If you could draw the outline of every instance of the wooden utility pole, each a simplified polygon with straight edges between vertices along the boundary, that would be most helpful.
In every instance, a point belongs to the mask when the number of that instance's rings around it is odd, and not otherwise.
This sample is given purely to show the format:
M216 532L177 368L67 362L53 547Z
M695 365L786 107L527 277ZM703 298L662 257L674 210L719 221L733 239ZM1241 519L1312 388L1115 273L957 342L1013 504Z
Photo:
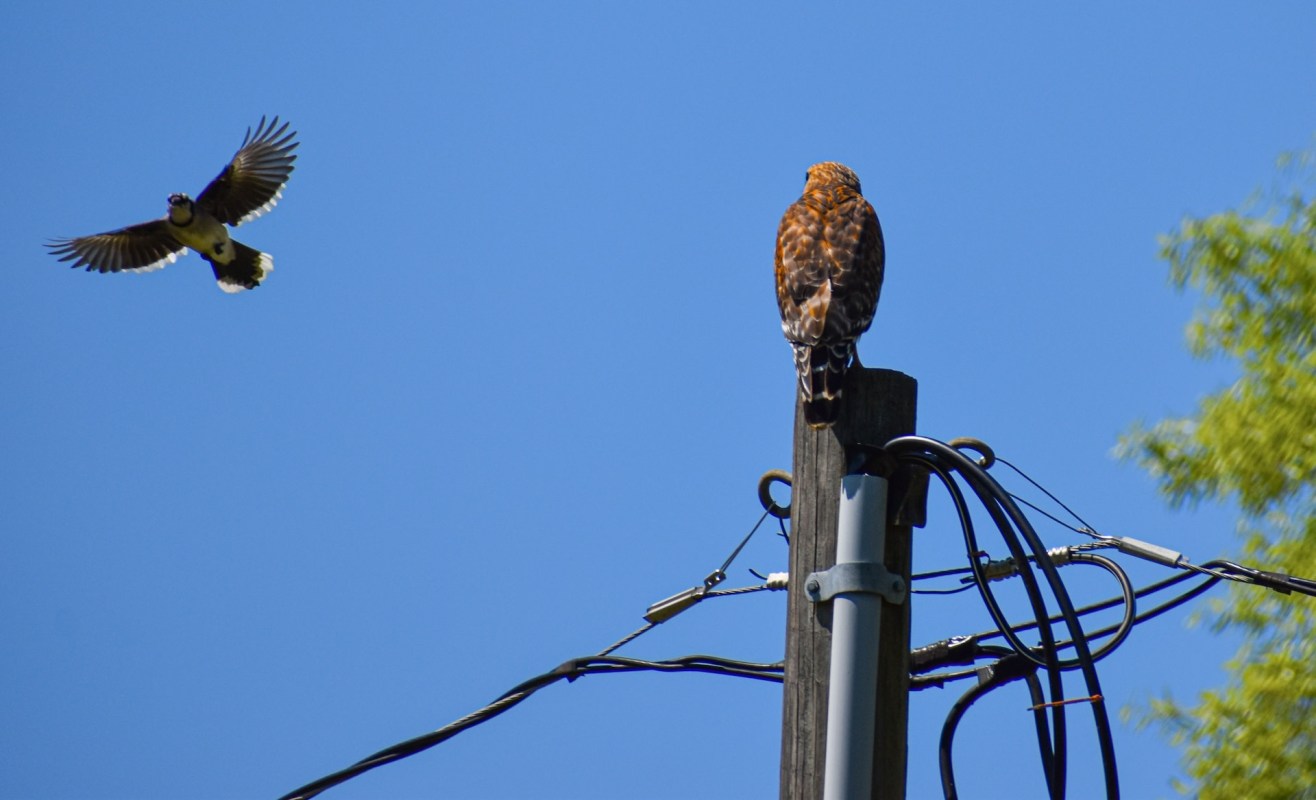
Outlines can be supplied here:
M814 603L804 594L807 575L832 568L836 561L837 513L848 445L882 445L894 437L915 433L916 380L892 370L858 369L849 373L843 394L841 415L834 427L814 431L804 423L798 400L795 419L791 515L790 561L780 789L780 800L822 800L831 640L831 602ZM910 602L895 605L883 603L880 627L876 738L873 756L873 799L903 800L905 794L908 706L908 670ZM923 525L925 485L902 471L890 479L885 561L887 569L909 581L911 566L911 525Z

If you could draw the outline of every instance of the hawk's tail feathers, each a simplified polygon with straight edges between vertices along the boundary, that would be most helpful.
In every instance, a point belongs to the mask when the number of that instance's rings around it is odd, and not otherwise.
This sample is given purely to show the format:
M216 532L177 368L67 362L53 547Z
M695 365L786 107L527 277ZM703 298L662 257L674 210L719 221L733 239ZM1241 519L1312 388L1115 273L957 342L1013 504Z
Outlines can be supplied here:
M804 421L812 428L830 427L837 419L840 411L840 402L846 371L854 351L854 342L844 342L833 345L812 346L793 343L795 362L803 400Z
M260 284L273 269L273 260L271 256L233 240L229 242L234 250L234 258L224 265L207 257L212 267L220 289L231 294L254 288Z

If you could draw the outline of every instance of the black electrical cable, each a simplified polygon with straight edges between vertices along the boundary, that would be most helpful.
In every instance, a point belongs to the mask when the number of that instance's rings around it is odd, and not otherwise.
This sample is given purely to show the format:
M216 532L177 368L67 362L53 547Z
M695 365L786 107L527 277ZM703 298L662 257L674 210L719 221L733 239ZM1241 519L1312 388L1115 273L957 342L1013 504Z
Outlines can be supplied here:
M1047 670L1048 687L1053 700L1060 700L1064 692L1053 635L1048 625L1038 627L1042 638L1042 658L1015 636L989 585L981 564L973 555L980 551L963 494L950 475L952 469L958 472L982 502L1018 563L1029 563L1016 537L1013 528L989 488L990 484L973 473L981 469L960 452L936 440L912 436L899 438L887 444L887 449L903 461L922 467L938 477L949 493L960 520L976 584L989 613L1016 652ZM1065 783L1067 735L1064 705L1052 705L1052 744L1054 755L1049 783L1053 800L1063 797ZM1020 574L1036 620L1048 619L1040 589L1030 569L1021 569Z
M965 574L973 572L971 567L955 567L941 570L915 574L910 577L914 581Z
M701 672L776 682L783 681L784 663L769 664L738 661L711 656L696 655L656 662L610 656L594 656L571 660L550 671L523 682L510 690L488 705L439 729L405 741L375 753L348 767L307 784L283 796L280 800L308 800L324 791L370 770L428 749L470 728L489 720L516 705L543 687L562 680L574 680L582 675L633 671Z
M1149 610L1137 613L1133 622L1135 626L1158 616L1202 594L1222 579L1215 575L1207 575L1203 581L1186 592ZM1136 590L1133 595L1138 598L1144 597L1170 587L1201 576L1195 573L1184 572ZM1078 610L1078 614L1082 616L1104 610L1123 602L1122 597L1114 597L1086 606ZM1090 637L1095 639L1115 631L1123 622L1091 632ZM985 640L1003 635L1000 631L994 630L973 635L977 638ZM1036 627L1035 620L1015 626L1015 632L1020 633ZM1055 623L1061 619L1057 614L1048 621ZM1061 646L1067 647L1072 644L1068 642ZM1207 562L1213 564L1220 562Z
M1036 673L1037 665L1010 649L1004 648L982 647L981 655L995 654L1000 656L994 664L973 671L981 680L953 703L944 723L939 741L939 765L944 797L948 800L957 800L958 794L953 772L953 739L959 723L970 706L988 692L1015 680L1023 679L1027 682L1033 707L1044 777L1048 785L1048 794L1054 794L1052 757L1050 741L1046 728L1046 717L1041 708L1045 701Z
M1088 642L1092 642L1108 633L1115 633L1114 637L1092 653L1092 660L1096 662L1108 655L1124 641L1132 628L1136 614L1136 592L1125 570L1117 563L1111 559L1082 550L1071 550L1065 557L1068 563L1086 563L1101 567L1114 576L1120 585L1121 595L1109 602L1103 608L1121 601L1124 606L1124 615L1117 626L1105 630L1100 636L1089 632L1085 637ZM1066 671L1081 668L1081 660L1058 661L1059 668ZM1034 621L1011 626L1017 640L1018 633L1038 627ZM1072 640L1057 641L1057 650L1072 647ZM989 634L977 638L989 638L1006 635L999 629ZM1047 622L1052 624L1063 621L1063 615L1052 615ZM1085 612L1078 610L1078 616L1083 616Z
M979 498L1004 535L1006 545L1019 568L1019 576L1028 588L1030 599L1034 605L1035 619L1045 618L1046 614L1039 585L1023 564L1036 565L1042 572L1063 613L1068 595L1045 546L1037 536L1031 525L1014 504L1007 493L983 468L954 448L934 440L924 440L939 446L937 455L949 455L953 466ZM1029 652L1033 649L1013 640L1015 649L1041 666L1047 666ZM976 581L987 582L980 560L970 558ZM1011 534L1016 529L1034 552L1031 557L1023 551L1017 537ZM997 614L993 615L998 625L1005 620L997 605ZM1076 636L1075 628L1071 628L1071 635ZM971 551L977 552L976 542ZM903 437L907 439L917 439L922 437ZM1063 668L1072 666L1064 663ZM1041 634L1046 638L1045 630Z
M1040 666L1047 667L1046 661L1036 656L1031 647L1013 635L1011 626L989 585L989 581L983 570L981 561L973 555L981 552L978 544L974 525L963 493L950 474L950 470L938 461L915 458L919 465L937 477L947 491L958 516L969 554L970 571L990 615L1015 650ZM1036 588L1035 583L1028 591L1035 618L1046 618L1045 606L1041 604L1041 593L1030 591ZM1010 540L1012 533L1002 528L1002 536ZM1026 558L1019 550L1019 558Z
M1316 580L1265 571L1222 560L1216 560L1219 569L1213 570L1186 562L1174 565L1181 568L1240 582L1258 585L1286 594L1295 591L1316 598ZM1119 540L1098 533L1086 520L1018 466L996 454L977 440L965 440L967 446L980 452L986 449L989 459L986 468L998 462L1007 466L1059 506L1083 527L1074 527L1036 505L1014 494L1009 495L1060 525L1081 534L1090 536L1100 541L1114 542Z
M513 688L488 705L444 727L382 750L346 768L306 785L285 796L282 800L304 800L376 767L410 756L436 745L515 706L539 689L563 679L573 680L581 675L642 670L703 672L782 682L783 665L754 664L707 656L693 656L661 662L642 661L608 656L612 652L629 643L669 617L665 616L659 619L651 619L645 625L593 656L566 662L554 670L531 679ZM724 590L713 589L725 579L727 569L770 514L781 520L790 510L765 503L765 511L718 569L711 573L700 586L662 602L688 600L688 606L708 597L734 595L782 587L770 585ZM769 472L760 486L760 495L765 497L766 482L775 477Z
M1241 565L1231 561L1219 560L1214 562L1224 578L1236 581L1257 585L1283 593L1290 593L1294 591L1311 596L1316 596L1316 582L1305 578L1291 576L1283 573L1271 572Z
M1133 623L1135 627L1181 605L1203 593L1222 579L1212 576L1182 594L1148 610L1140 612L1135 616ZM966 670L928 675L912 673L910 688L915 691L927 688L938 688L949 682L974 677L977 670ZM1190 573L1183 573L1135 590L1135 597L1142 598L1200 576ZM1117 596L1076 609L1081 617L1101 611L1125 602L1124 596ZM1002 636L1000 630L992 630L971 635L954 637L951 641L970 641L987 640ZM1090 634L1090 639L1097 639L1116 631L1123 625L1122 621L1094 631ZM952 663L968 663L963 661L939 662L916 671L911 665L911 673L932 669ZM1016 632L1022 632L1036 627L1036 623L1031 621L1015 626ZM943 645L939 643L917 649L926 650ZM1061 620L1057 614L1051 618L1052 624ZM1063 649L1072 645L1069 641L1060 644Z
M1112 636L1106 643L1091 652L1091 662L1097 662L1113 651L1125 640L1135 624L1136 616L1136 592L1126 572L1114 560L1092 553L1079 551L1070 554L1071 563L1089 563L1100 567L1111 573L1120 584L1125 611ZM1101 638L1091 632L1086 635L1088 641ZM1056 646L1061 649L1070 646L1069 642L1060 642Z
M1137 593L1124 569L1112 559L1082 550L1071 550L1066 557L1069 563L1087 563L1103 568L1115 577L1120 586L1121 595L1103 603L1102 608L1108 608L1120 602L1124 607L1124 613L1118 625L1103 629L1101 633L1087 632L1084 638L1090 643L1110 633L1115 635L1099 648L1092 651L1092 662L1099 661L1115 650L1127 637L1135 622ZM1068 671L1082 667L1081 659L1058 661L1059 668ZM1037 627L1035 621L1012 626L1014 635ZM977 635L978 640L1005 635L999 630L990 633ZM1072 640L1063 640L1056 643L1057 650L1065 649L1073 646ZM1047 622L1054 624L1063 620L1063 615L1052 615ZM1080 617L1097 609L1083 610L1078 608L1077 613Z
M1036 607L1041 598L1031 567L1012 531L1016 530L1036 556L1035 564L1046 579L1070 634L1082 674L1090 696L1101 697L1100 683L1081 624L1066 590L1035 531L1006 491L979 465L951 446L926 437L908 436L894 439L885 446L895 455L926 467L933 462L944 461L960 475L979 498L1001 531L1011 554L1021 566L1020 573L1028 592L1030 602ZM1103 702L1092 702L1093 714L1103 766L1107 797L1113 800L1119 797L1118 774L1109 719ZM1065 763L1063 743L1064 731L1063 706L1055 705L1053 717L1056 756L1052 792L1063 792ZM1055 642L1047 624L1041 624L1038 629L1043 638L1043 649L1054 698L1059 684L1059 671L1055 666ZM1034 614L1039 623L1048 618L1044 609ZM982 582L981 567L975 563L975 578Z
M1135 591L1123 569L1111 559L1071 547L1068 560L1101 566L1118 579L1122 595L1076 610L1050 556L1015 500L1064 525L1059 519L1007 491L979 465L954 447L925 437L908 436L889 441L886 450L903 462L935 474L950 494L964 533L971 566L914 576L918 579L968 573L973 576L961 590L923 590L928 593L950 593L977 587L998 629L970 638L981 653L1005 654L993 666L952 673L911 677L911 690L977 675L981 682L957 701L943 728L943 779L950 797L955 791L949 753L955 729L968 707L990 689L1019 678L1028 682L1049 796L1061 799L1064 794L1066 737L1060 671L1080 668L1090 693L1109 798L1119 798L1111 732L1094 665L1124 642L1132 628L1200 595L1221 579L1240 581L1287 593L1294 591L1316 596L1316 581L1217 560L1202 565L1162 562L1189 571ZM284 796L283 800L310 798L331 787L374 768L428 749L513 707L544 686L585 675L646 670L667 672L692 671L778 682L783 680L784 663L760 664L700 655L657 662L606 655L655 626L652 622L597 655L573 660L518 685L485 707L435 731L407 740ZM1009 549L1035 617L1032 621L1011 626L990 589L968 506L955 476L968 485L990 516ZM725 578L725 571L769 514L764 514L719 570L706 578L703 596L722 596L779 587L767 585L730 590L711 590ZM1150 610L1137 613L1136 599L1169 587L1199 574L1207 576L1202 583ZM1084 634L1079 617L1119 604L1123 603L1126 612L1118 623ZM1049 615L1033 567L1040 569L1061 612ZM1086 527L1085 521L1014 465L1004 461ZM1046 703L1036 673L1037 666L1046 668L1053 702ZM1120 547L1119 540L1065 525L1099 540L1095 547ZM1038 648L1025 645L1018 634L1036 628L1042 641ZM1072 638L1058 643L1050 626L1063 622ZM976 640L1004 636L1010 648L979 645ZM1066 662L1058 657L1060 649L1074 648L1077 657ZM1045 707L1051 707L1054 735L1048 731ZM1112 638L1094 651L1089 644L1108 635Z
M1093 661L1099 661L1111 652L1127 636L1135 611L1136 593L1124 569L1112 559L1088 552L1087 548L1109 546L1099 543L1087 543L1056 549L1069 551L1051 558L1053 562L1062 565L1073 563L1090 563L1104 568L1116 578L1121 587L1121 595L1108 601L1103 608L1122 602L1125 606L1125 615L1121 625L1114 628L1104 629L1103 635L1115 631L1121 632L1116 640L1093 652ZM936 577L959 573L972 573L973 567L963 567L916 575L913 579ZM963 588L950 590L910 590L915 593L930 594L952 594L976 586L973 577L966 577ZM1034 621L1008 626L1015 635L1018 644L1023 644L1016 634L1037 627ZM1076 659L1058 662L1061 670L1068 671L1079 668L1082 663ZM1017 573L990 576L989 581L999 582ZM1057 642L1057 649L1065 649L1073 645L1071 639ZM1053 624L1064 620L1063 615L1050 615L1049 622ZM1090 642L1102 637L1088 632L1085 638ZM992 632L990 636L1008 636L999 629ZM1028 555L1028 561L1036 561L1035 557ZM1035 663L1041 663L1039 655ZM1081 609L1078 616L1083 616Z
M975 588L972 582L958 587L946 589L910 589L911 594L936 595L947 595L958 594Z
M735 677L741 677L779 683L783 681L784 662L765 663L745 662L711 656L696 655L657 662L630 658L608 657L602 658L592 657L580 666L579 675L643 671L674 672L698 672Z
M1185 563L1173 565L1188 571L1135 590L1123 569L1111 559L1080 549L1070 551L1068 560L1101 566L1117 578L1121 587L1121 595L1074 610L1075 616L1080 617L1121 604L1125 610L1119 622L1088 633L1080 639L1058 642L1057 648L1078 647L1110 635L1111 639L1091 653L1090 661L1075 660L1089 665L1111 653L1125 640L1134 626L1152 619L1197 597L1220 581L1225 579L1252 583L1284 593L1295 591L1316 595L1316 581L1255 569L1224 560L1214 560L1199 566ZM984 675L983 668L932 675L911 675L911 690L942 685L950 681L977 676L980 682L967 691L952 707L943 726L939 755L944 794L948 798L957 798L951 755L954 732L969 706L988 691L1019 676ZM994 648L978 644L979 640L1000 636L1010 638L1006 632L998 628L994 631L954 638L919 650L933 658L911 659L911 672L919 672L950 663L966 663L963 651L966 646L1009 654L1021 664L1027 663L1012 648ZM1035 675L1035 665L1028 664L1028 679L1035 717L1038 721L1039 746L1049 793L1056 794L1052 778L1056 770L1048 765L1051 759L1041 690ZM1159 605L1140 613L1136 611L1136 600L1200 576L1206 577L1203 581ZM1035 620L1013 627L1014 634L1042 626ZM1047 618L1048 625L1067 620L1063 613ZM957 570L946 570L926 577L954 574ZM1095 692L1092 701L1095 706L1102 699ZM961 571L977 572L972 567Z
M1294 583L1306 583L1316 590L1316 582L1264 572L1223 560L1212 560L1198 568L1133 590L1125 572L1109 559L1086 552L1071 553L1071 560L1098 564L1109 570L1121 583L1122 594L1075 610L1079 617L1121 604L1126 608L1122 621L1088 633L1089 642L1113 633L1112 639L1093 653L1093 660L1098 660L1116 648L1127 636L1132 627L1150 620L1199 596L1223 579L1250 581L1256 574L1264 577L1256 583L1281 592ZM977 676L981 682L966 692L952 707L943 728L939 754L944 793L947 798L957 797L951 758L951 750L955 729L968 707L986 692L1006 681L985 680L980 668L933 675L915 675L911 677L911 689L941 686L950 681ZM911 667L911 671L932 668L931 664L964 663L964 646L972 646L983 652L1015 653L1012 649L979 645L978 640L1004 635L999 630L955 638L919 650L941 657ZM1045 766L1050 758L1041 691L1035 675L1030 671L1028 677L1035 718L1040 720L1038 728L1039 744L1049 791L1054 792L1050 782L1052 771ZM1136 600L1185 582L1200 575L1205 576L1203 581L1157 606L1140 613L1131 613ZM1035 620L1016 627L1016 632L1039 627ZM1054 623L1062 620L1064 615L1054 615L1047 622ZM1072 647L1074 642L1059 642L1059 648Z
M974 583L978 588L990 613L1004 632L1011 630L990 589L975 554L980 552L963 495L958 486L951 478L948 470L935 460L919 459L946 487L959 516L974 576ZM1066 732L1063 706L1055 706L1052 711L1054 733L1051 748L1054 755L1048 773L1049 794L1053 799L1063 797L1063 776L1066 758ZM1047 667L1049 688L1054 699L1059 699L1064 691L1056 665L1055 650L1051 649L1045 652L1046 658L1040 662ZM1029 598L1034 607L1035 618L1045 617L1044 606L1039 610L1040 594L1030 591ZM1011 644L1018 652L1031 654L1031 649L1015 636ZM1002 536L1008 540L1012 534L996 514L992 517L1001 529ZM1054 644L1043 632L1044 644ZM1011 639L1012 632L1005 637Z
M962 575L973 571L971 567L958 567L916 574L911 576L911 581L917 581L956 575ZM971 579L966 579L965 583L959 587L951 589L910 589L911 593L917 594L940 595L947 595L960 593L976 587Z
M943 729L941 757L943 787L954 786L953 775L950 771L950 752L949 745L960 716L983 692L976 687L958 701L951 712ZM1153 618L1196 597L1219 581L1219 577L1211 576L1198 585L1154 608L1137 615L1134 621L1135 625ZM966 670L958 672L932 675L919 675L911 678L911 690L943 685L949 681L979 676L979 670ZM1185 573L1138 590L1135 596L1144 596L1197 576ZM1045 767L1049 758L1048 747L1049 743L1044 728L1039 724L1039 748L1046 771L1049 792L1055 792L1050 782L1052 770ZM1031 676L1029 685L1033 700L1033 713L1044 722L1045 716L1042 708L1041 691L1035 676ZM1080 615L1092 613L1126 601L1125 597L1117 597L1077 610ZM1106 627L1093 633L1094 638L1119 630L1124 622ZM956 637L969 640L1000 635L999 630L970 637ZM1006 648L999 648L998 652L1014 652ZM1032 622L1029 627L1037 627Z
M1046 579L1070 633L1081 672L1090 697L1097 698L1091 704L1103 767L1107 797L1112 800L1119 797L1118 775L1112 733L1097 674L1087 639L1066 588L1058 575L1056 567L1046 555L1045 547L1027 519L1000 484L984 470L957 450L943 444L939 448L950 451L962 474L975 489L991 512L993 508L987 502L988 497L995 500L1033 551L1036 558L1035 563ZM1052 789L1063 791L1063 755L1057 746L1056 770L1058 779ZM1020 575L1028 582L1031 570L1021 568ZM1049 626L1039 626L1039 631L1045 635ZM1029 563L1015 554L1021 564Z

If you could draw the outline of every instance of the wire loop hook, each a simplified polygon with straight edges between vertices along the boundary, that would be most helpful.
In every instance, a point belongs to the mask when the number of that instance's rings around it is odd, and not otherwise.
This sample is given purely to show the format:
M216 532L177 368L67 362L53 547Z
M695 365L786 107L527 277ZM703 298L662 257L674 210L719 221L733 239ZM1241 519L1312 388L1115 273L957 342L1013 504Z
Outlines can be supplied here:
M771 494L771 487L773 483L782 483L789 487L792 486L792 475L784 470L771 470L764 473L759 480L758 487L759 500L767 513L776 518L784 520L790 518L791 510L790 504L784 507L776 503Z

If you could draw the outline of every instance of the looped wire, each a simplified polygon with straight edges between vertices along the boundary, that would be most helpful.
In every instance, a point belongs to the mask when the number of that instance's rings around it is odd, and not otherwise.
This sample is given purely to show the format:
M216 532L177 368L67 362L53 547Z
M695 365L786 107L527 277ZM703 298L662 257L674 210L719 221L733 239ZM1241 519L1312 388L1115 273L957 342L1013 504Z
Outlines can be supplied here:
M977 453L981 456L977 463L982 469L988 469L996 463L996 457L993 449L983 441L970 437L957 437L946 443L957 450L967 450Z
M758 488L759 500L767 513L780 520L789 519L791 512L791 505L781 506L771 496L771 487L773 483L782 483L789 487L792 485L792 475L784 470L770 470L762 475L759 481Z

